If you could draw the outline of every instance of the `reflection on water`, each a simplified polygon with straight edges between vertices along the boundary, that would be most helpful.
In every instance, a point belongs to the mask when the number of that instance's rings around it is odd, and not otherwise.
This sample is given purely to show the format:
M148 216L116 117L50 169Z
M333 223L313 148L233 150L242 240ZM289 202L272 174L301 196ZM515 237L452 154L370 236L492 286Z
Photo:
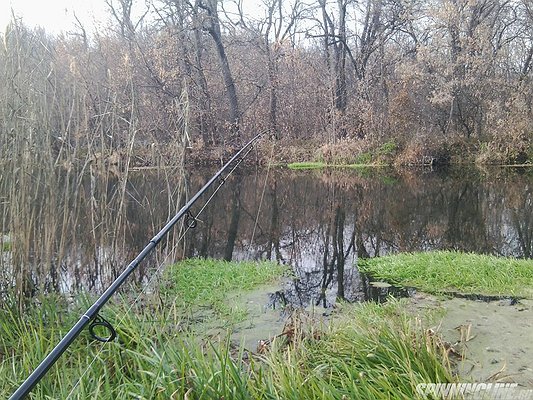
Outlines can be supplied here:
M184 178L180 169L166 169L147 173L115 174L90 166L84 174L61 170L54 170L54 176L46 182L32 181L24 186L18 181L9 181L9 176L1 176L0 196L7 200L0 203L0 247L3 251L0 258L0 303L4 293L11 293L14 289L19 297L30 297L40 291L51 292L55 291L70 292L85 289L100 293L107 284L116 277L172 215L182 201ZM169 253L169 260L176 259L176 252L170 252L174 239L171 234L146 262L141 265L132 280L140 282L147 267L162 261L164 256Z
M429 172L417 171L370 171L365 174L357 171L329 172L306 172L274 171L265 182L264 170L235 177L213 205L207 208L197 229L187 235L185 256L222 257L229 259L266 258L290 265L294 273L294 278L280 300L292 304L330 306L338 298L354 301L368 297L368 289L357 272L357 257L373 257L389 253L438 249L449 249L509 256L531 258L533 245L533 176L527 171L495 169L485 173L475 170Z
M364 298L367 289L356 268L358 257L372 257L402 251L424 251L434 249L452 249L517 257L531 258L533 247L533 175L531 171L493 169L487 172L476 170L444 171L396 171L392 170L301 172L239 168L240 172L230 178L198 218L198 227L187 232L184 242L176 243L177 234L163 243L159 252L144 264L136 275L137 282L145 282L153 266L174 261L182 257L210 257L230 259L271 259L290 266L295 274L280 300L293 304L330 306L338 297L352 301ZM212 171L190 171L185 177L154 171L142 171L131 174L127 182L89 179L79 187L87 195L76 204L76 213L69 241L62 243L64 256L58 260L57 271L60 283L52 288L67 291L86 288L98 291L112 280L192 194L206 182ZM4 252L3 274L8 275L6 266L9 252ZM119 188L123 194L119 203L113 201ZM193 206L193 214L198 213L203 203Z

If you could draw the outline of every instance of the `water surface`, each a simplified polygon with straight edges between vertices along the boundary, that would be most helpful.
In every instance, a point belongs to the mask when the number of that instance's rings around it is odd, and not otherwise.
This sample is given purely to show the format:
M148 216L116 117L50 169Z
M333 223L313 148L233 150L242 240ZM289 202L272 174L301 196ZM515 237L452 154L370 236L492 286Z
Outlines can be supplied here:
M187 234L186 256L214 257L230 259L266 258L289 265L295 276L288 288L278 294L278 301L306 305L311 304L329 306L339 297L352 301L369 296L368 282L361 279L356 268L358 257L374 257L391 253L448 249L516 257L531 258L533 245L533 178L530 171L495 168L487 171L461 169L437 171L414 170L396 171L387 169L328 171L270 171L267 178L265 170L251 171L235 176L203 215L197 229Z
M184 230L178 228L162 243L158 253L141 265L132 281L145 285L154 267L168 264L183 257L212 257L230 260L269 259L288 265L293 274L287 287L273 295L272 303L329 306L339 298L355 301L368 296L368 283L361 279L356 268L358 258L378 256L397 252L448 249L525 258L531 258L533 249L533 174L531 170L494 168L486 170L459 168L439 171L376 169L356 170L292 171L285 169L248 168L241 166L225 183L197 218L197 227L186 232L183 242L178 240ZM30 248L30 276L50 283L48 290L72 291L88 289L99 293L114 279L171 217L212 175L212 170L191 169L184 174L176 171L148 170L133 172L125 179L119 177L102 179L95 175L88 176L78 188L83 195L74 202L75 218L62 210L57 217L49 216L45 227L57 225L57 235L61 234L59 221L73 221L59 245L44 252L52 255L51 261L44 261L37 248ZM3 252L4 279L9 277L10 252ZM208 193L191 209L194 216L202 210ZM50 198L35 198L46 206ZM13 232L3 231L4 238L13 236Z

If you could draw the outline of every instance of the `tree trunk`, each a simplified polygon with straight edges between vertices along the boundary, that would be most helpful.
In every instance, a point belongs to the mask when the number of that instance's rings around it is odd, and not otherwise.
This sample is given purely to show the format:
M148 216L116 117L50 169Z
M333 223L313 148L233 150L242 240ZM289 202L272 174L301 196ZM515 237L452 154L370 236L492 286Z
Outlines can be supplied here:
M228 237L224 251L224 260L228 261L232 260L233 253L237 236L240 219L241 209L240 196L242 177L238 175L236 178L236 182L235 187L233 194L232 205L231 218L229 227L228 232Z
M231 138L235 138L239 134L240 118L240 113L235 84L223 42L217 8L218 5L217 0L208 0L208 5L201 2L197 4L207 12L209 19L209 23L207 30L213 39L216 47L222 74L226 90L226 94L228 99L230 116L229 127Z

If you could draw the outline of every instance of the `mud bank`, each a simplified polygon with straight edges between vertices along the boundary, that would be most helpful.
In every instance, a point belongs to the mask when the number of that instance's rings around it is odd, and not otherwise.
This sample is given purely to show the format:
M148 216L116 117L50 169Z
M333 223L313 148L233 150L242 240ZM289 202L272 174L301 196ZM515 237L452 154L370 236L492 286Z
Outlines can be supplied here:
M437 325L433 328L440 333L446 341L450 343L457 354L452 355L456 360L456 370L462 381L516 383L528 387L533 387L533 300L520 300L516 302L509 300L503 300L487 302L455 298L444 299L420 293L411 298L411 303L415 310L429 309L442 311L442 316L436 319Z

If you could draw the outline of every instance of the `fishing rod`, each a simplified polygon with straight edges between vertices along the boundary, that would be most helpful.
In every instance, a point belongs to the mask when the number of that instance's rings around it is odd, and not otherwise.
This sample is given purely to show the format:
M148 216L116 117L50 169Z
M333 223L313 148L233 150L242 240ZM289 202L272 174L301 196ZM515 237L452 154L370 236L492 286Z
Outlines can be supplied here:
M192 206L209 188L217 179L221 179L218 187L222 186L231 173L244 159L253 148L253 145L263 133L259 133L240 149L179 211L150 241L137 256L115 280L86 312L82 315L78 321L55 347L12 395L9 400L24 399L87 325L89 325L89 333L97 340L103 342L112 341L116 336L116 332L110 323L98 314L100 310L136 268L166 235L175 224L185 215L186 219L185 223L190 228L194 228L196 224L196 219L189 211ZM109 337L103 337L96 334L95 330L105 328L109 333ZM233 165L235 165L225 177L221 175Z

